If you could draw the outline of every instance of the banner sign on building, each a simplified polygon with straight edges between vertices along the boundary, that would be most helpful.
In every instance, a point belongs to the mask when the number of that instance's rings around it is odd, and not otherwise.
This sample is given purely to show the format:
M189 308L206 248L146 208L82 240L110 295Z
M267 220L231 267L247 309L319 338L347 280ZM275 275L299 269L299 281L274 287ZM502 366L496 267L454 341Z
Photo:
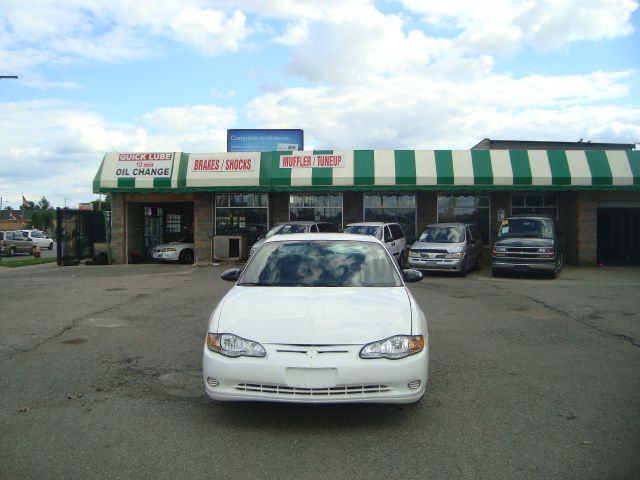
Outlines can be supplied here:
M174 154L173 152L163 152L159 153L122 153L118 154L118 160L116 168L116 177L131 177L135 178L146 177L170 177L172 173Z
M345 165L345 159L343 155L337 154L306 154L287 155L280 156L280 168L286 169L307 168L343 168Z
M227 152L255 152L278 151L295 151L304 149L304 139L303 130L299 129L227 129Z
M192 155L191 158L192 171L197 172L242 172L255 170L257 162L257 158L246 155L230 155L226 154L214 155Z

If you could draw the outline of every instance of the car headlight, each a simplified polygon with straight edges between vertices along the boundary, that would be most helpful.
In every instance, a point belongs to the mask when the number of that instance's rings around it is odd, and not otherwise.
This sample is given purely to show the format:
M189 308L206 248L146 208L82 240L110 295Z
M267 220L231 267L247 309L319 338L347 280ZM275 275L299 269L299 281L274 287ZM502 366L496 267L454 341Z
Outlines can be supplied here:
M208 333L207 338L207 346L210 350L226 356L233 357L247 356L252 357L265 357L266 353L265 349L260 343L231 334L220 334Z
M460 252L456 252L454 253L447 253L445 256L445 258L450 259L458 259L463 258L464 254Z
M174 247L170 247L166 248L162 248L161 251L163 252L167 252L176 251L176 248Z
M365 345L360 352L360 358L367 359L381 358L392 359L400 359L421 352L424 348L425 343L422 335L411 336L405 335L398 335L391 337Z
M420 257L420 253L416 252L417 251L410 250L408 256L414 258L418 258Z

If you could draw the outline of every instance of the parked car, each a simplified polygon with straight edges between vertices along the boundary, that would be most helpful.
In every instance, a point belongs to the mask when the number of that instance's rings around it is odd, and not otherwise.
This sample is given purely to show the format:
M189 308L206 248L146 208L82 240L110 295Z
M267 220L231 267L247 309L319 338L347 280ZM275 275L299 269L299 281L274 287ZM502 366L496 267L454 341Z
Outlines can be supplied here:
M52 250L54 245L53 241L46 233L35 229L30 230L20 230L24 236L32 241L34 245L38 246L42 249Z
M19 253L35 254L35 246L32 241L23 235L22 231L18 230L13 231L0 231L0 253L5 255L12 256Z
M177 241L158 245L153 248L151 254L153 259L164 261L178 262L186 264L189 264L193 263L194 257L194 250L193 237L189 235L184 237Z
M348 224L344 229L344 233L372 235L383 242L402 268L405 258L406 239L402 227L396 223L374 222L360 222Z
M267 239L275 235L285 234L304 233L338 232L338 227L336 224L329 222L303 221L290 221L277 224L273 227L251 247L249 256L251 257L265 241Z
M238 282L223 298L211 314L203 352L203 378L207 395L212 399L317 403L366 402L391 403L410 403L419 401L425 393L428 373L428 346L427 319L404 282L420 281L423 275L415 270L400 270L383 244L373 236L321 233L281 235L269 237L243 269L236 268L224 271L222 279Z
M508 272L534 272L543 273L554 279L563 266L564 260L555 223L550 217L537 215L518 215L506 218L500 226L492 253L492 272L494 276Z
M422 270L454 272L463 276L472 268L481 269L482 240L479 229L476 224L454 223L440 223L428 225L418 239L411 247L407 259L407 266Z

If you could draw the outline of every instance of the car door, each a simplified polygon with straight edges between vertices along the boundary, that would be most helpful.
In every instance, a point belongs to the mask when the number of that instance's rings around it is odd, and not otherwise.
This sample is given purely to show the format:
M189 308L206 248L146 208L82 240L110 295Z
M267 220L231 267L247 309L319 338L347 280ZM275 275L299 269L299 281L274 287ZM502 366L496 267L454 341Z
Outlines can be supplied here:
M481 254L482 250L482 241L479 234L479 229L473 225L466 227L467 232L466 235L467 244L467 248L469 252L468 257L468 261L470 265L476 265Z
M389 225L384 225L384 241L386 246L390 253L397 259L399 258L402 247L398 244L400 243L395 241L391 229Z

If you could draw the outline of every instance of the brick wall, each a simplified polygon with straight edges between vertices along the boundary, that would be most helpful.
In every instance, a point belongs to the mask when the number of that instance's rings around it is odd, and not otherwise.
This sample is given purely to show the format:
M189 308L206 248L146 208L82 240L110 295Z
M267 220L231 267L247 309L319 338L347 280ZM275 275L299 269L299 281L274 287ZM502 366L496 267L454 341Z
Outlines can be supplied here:
M203 192L194 194L194 245L195 263L210 263L213 261L212 254L212 247L214 223L214 194L209 192Z
M111 260L113 264L122 264L127 263L125 236L125 209L124 194L118 193L113 193L111 204L112 214L111 237Z

